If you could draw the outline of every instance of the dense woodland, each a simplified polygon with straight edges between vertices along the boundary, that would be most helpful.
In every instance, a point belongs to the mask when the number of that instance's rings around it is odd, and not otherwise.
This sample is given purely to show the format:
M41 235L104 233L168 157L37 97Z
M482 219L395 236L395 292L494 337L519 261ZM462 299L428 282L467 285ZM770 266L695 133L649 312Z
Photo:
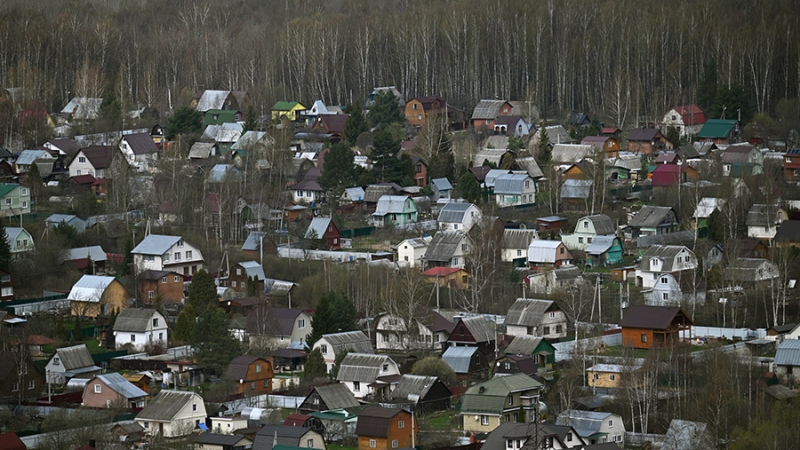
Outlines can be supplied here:
M504 98L535 101L546 116L577 109L622 127L657 120L672 104L709 104L697 95L707 64L715 62L719 77L699 94L712 96L715 89L742 86L752 99L755 112L775 113L782 99L800 99L800 48L797 37L800 24L792 1L649 1L613 0L600 2L560 1L527 1L481 2L469 0L437 2L398 0L305 1L243 0L223 3L183 0L168 3L150 1L38 1L6 0L0 15L0 78L6 87L25 87L50 110L59 111L73 95L97 97L114 88L124 107L154 106L165 113L185 103L199 88L247 90L263 114L277 100L324 101L328 104L347 104L362 100L374 86L395 85L407 97L435 94L445 95L451 105L468 111L482 98Z

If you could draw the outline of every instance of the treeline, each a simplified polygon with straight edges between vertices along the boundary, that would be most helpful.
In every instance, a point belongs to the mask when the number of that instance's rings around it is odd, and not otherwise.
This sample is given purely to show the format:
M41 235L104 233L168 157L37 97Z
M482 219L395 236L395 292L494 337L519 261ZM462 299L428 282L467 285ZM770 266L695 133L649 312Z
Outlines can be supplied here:
M570 110L586 111L620 127L660 118L670 105L696 102L707 63L716 62L718 84L723 87L742 86L758 112L774 112L780 100L800 97L799 18L793 1L710 0L705 2L610 0L601 2L512 0L500 2L465 0L430 2L403 0L242 0L223 3L189 0L171 2L106 0L36 1L6 0L0 14L0 78L6 87L25 87L51 110L58 111L75 95L100 95L113 88L123 106L150 105L165 111L186 103L201 88L247 90L262 114L278 99L294 99L307 102L320 98L329 104L348 104L365 98L373 86L394 85L407 96L442 94L452 105L469 111L481 97L534 100L550 118Z

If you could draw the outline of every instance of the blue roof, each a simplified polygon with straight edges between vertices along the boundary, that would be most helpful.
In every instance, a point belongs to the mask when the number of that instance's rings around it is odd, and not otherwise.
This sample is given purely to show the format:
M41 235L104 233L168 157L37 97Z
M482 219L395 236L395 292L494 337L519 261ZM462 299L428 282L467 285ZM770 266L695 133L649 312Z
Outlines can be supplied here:
M258 263L254 261L247 261L239 263L239 264L245 271L248 277L253 277L258 280L262 281L266 279L262 266Z
M258 251L261 243L261 238L266 235L266 232L258 231L251 231L248 236L241 249L243 251Z
M209 171L208 182L220 183L224 182L226 177L229 172L234 171L238 173L240 172L234 165L230 164L217 164Z
M155 255L159 256L165 253L175 244L182 239L180 236L174 236L150 234L131 251L132 254Z
M348 197L353 201L361 201L364 199L365 193L364 189L360 187L345 188Z
M431 180L431 183L435 185L440 190L450 190L454 188L447 178L437 178Z
M504 174L499 176L495 179L494 190L494 194L517 195L522 194L525 188L525 181L533 182L532 178L526 174L515 174Z
M97 375L96 378L100 380L123 397L130 399L142 397L146 397L148 394L137 386L126 379L118 373L114 372L101 375Z
M78 220L82 222L84 220L74 215L57 214L53 214L46 219L46 223L53 225L61 224L59 223L64 222L68 224L74 220Z
M51 155L45 150L24 150L19 156L16 161L16 164L21 165L28 165L32 164L37 159L43 157L47 157L53 159Z
M448 364L453 369L455 373L468 373L471 359L472 357L478 349L477 347L468 347L464 346L460 347L448 347L442 356L442 360Z

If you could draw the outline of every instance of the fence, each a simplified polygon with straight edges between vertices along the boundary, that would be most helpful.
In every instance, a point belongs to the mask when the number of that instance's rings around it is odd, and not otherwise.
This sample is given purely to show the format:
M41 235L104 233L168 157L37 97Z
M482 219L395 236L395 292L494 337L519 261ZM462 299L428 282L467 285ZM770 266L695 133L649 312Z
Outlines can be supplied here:
M708 337L717 338L724 338L729 340L733 340L737 339L741 340L762 339L766 337L766 329L762 328L757 329L739 328L703 327L705 326L693 326L691 329L691 337L696 338Z
M341 232L341 238L351 238L369 236L375 229L375 227L361 227L363 228L358 228L343 230Z
M553 345L556 350L556 362L568 360L570 359L570 354L574 352L577 343L578 348L596 348L602 341L607 346L618 346L622 344L622 337L621 333L615 333L601 336L596 338L592 338L580 339L576 341L559 342L554 344Z

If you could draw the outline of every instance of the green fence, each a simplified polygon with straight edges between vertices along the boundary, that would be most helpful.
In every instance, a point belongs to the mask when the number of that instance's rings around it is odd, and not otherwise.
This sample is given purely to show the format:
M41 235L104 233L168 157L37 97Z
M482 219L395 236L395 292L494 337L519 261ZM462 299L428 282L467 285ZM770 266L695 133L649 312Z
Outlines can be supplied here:
M341 237L346 238L351 238L368 236L373 233L376 227L363 227L359 228L344 230L341 231Z

